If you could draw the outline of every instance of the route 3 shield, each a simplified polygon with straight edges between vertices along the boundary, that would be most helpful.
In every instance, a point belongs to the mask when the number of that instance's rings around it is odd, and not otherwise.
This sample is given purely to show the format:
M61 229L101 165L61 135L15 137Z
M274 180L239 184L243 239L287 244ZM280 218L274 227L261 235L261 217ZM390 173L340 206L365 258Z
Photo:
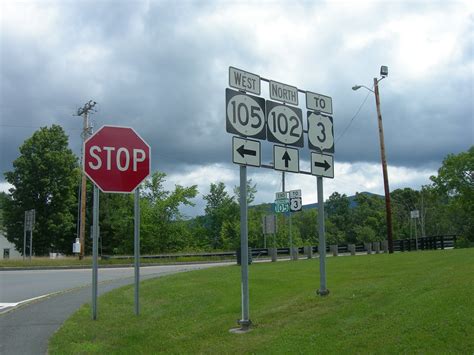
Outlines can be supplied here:
M310 111L307 112L308 128L308 145L310 149L317 150L322 153L334 153L334 142L333 121L332 117L323 115Z

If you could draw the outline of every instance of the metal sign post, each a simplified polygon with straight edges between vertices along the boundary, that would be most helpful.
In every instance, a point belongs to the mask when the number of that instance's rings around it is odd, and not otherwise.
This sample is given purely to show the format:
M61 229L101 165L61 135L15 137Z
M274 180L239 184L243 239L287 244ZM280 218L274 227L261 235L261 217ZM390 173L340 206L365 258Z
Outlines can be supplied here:
M246 166L240 165L240 212L241 248L241 271L242 311L242 319L238 322L243 330L248 330L251 324L249 317L249 297L248 274L248 236L247 213L247 170Z
M24 233L23 248L23 261L25 261L26 255L26 232L27 234L26 228L27 230L26 223L27 215L27 211L25 211L24 229Z
M241 332L250 328L249 311L248 266L248 231L246 189L246 165L282 171L282 193L277 193L274 205L275 213L289 213L289 239L291 254L293 258L293 243L291 213L302 210L301 191L297 189L289 199L285 190L284 173L289 172L317 176L318 188L319 220L321 259L321 288L317 293L327 296L325 268L324 204L322 177L334 178L334 148L333 109L331 97L299 89L297 87L270 80L240 69L229 67L229 86L239 90L225 89L226 132L236 135L232 139L232 158L234 163L240 165L241 251L242 295L242 318L239 322ZM299 164L299 149L305 146L304 134L306 134L308 147L316 152L311 151L311 171L301 171ZM273 146L273 162L269 165L261 164L261 148L259 140L264 140L278 144ZM298 106L298 93L306 93L307 123L307 131L303 127L303 112ZM261 81L269 82L269 94L271 101L247 93L261 95ZM264 245L266 248L266 227L264 221ZM276 249L276 238L274 232L273 245Z
M97 319L97 306L98 284L98 243L99 221L99 190L96 184L94 184L93 197L93 244L92 248L93 256L92 279L92 319L95 320Z
M86 140L83 145L84 156L83 163L83 169L85 173L94 183L93 235L93 259L92 316L93 320L97 320L97 285L99 221L99 188L104 192L127 193L134 192L134 249L135 283L135 302L134 306L135 314L139 316L139 296L140 240L140 221L139 188L140 183L149 175L151 162L150 147L131 127L103 126L93 135Z
M322 296L325 296L329 294L329 291L326 287L326 269L325 265L326 259L326 245L325 236L324 213L324 207L323 184L323 178L317 175L317 184L318 206L318 213L319 235L319 242L318 249L320 258L320 288L316 293Z
M134 242L135 274L135 314L139 315L140 310L139 303L139 292L140 270L140 201L139 188L137 187L135 191L134 206Z
M32 255L32 244L33 232L35 221L35 209L33 209L25 211L24 218L24 231L23 256L23 260L25 260L26 252L27 238L27 234L28 230L30 232L29 247L29 261L31 261Z

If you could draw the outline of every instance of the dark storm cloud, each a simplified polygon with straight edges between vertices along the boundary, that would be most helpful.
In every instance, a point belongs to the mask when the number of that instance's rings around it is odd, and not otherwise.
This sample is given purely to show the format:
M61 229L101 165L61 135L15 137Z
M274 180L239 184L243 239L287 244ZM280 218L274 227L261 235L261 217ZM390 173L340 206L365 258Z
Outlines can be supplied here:
M91 116L96 128L104 124L133 126L152 147L153 168L172 173L187 167L205 164L230 162L230 135L225 132L224 90L228 81L228 66L232 65L309 90L328 94L333 97L335 112L335 137L344 130L366 94L361 90L354 92L349 88L356 83L370 86L381 64L389 64L390 76L381 83L381 97L388 159L390 164L415 167L438 164L446 154L466 150L473 141L472 72L465 70L461 76L457 69L472 66L472 43L468 32L458 45L463 55L448 63L448 69L442 73L431 73L418 82L414 80L399 87L403 70L390 65L394 60L386 51L386 39L375 40L364 50L351 52L344 48L345 36L350 33L347 18L353 28L372 27L382 20L372 16L355 17L338 13L331 26L318 29L319 18L312 23L322 38L312 47L310 38L302 38L304 53L287 53L282 41L270 32L267 37L281 52L280 56L272 57L259 47L252 30L242 33L241 28L232 27L231 17L243 15L237 11L227 11L225 18L219 22L218 15L208 26L209 17L233 7L233 2L185 2L85 1L49 3L40 6L57 13L47 33L18 34L13 27L2 27L1 42L1 173L11 169L11 163L18 155L18 147L37 127L60 123L69 135L72 149L79 155L81 119L71 115L90 98L98 102L98 112ZM374 100L371 93L358 116L336 146L337 160L341 162L379 162L378 134ZM301 79L272 77L270 62L285 64L304 55L304 63L317 63L317 70L310 67L299 68ZM401 15L409 6L391 4L390 10ZM299 3L298 7L309 12L318 4ZM428 9L418 2L416 7L410 7L411 13ZM291 14L282 12L274 21L284 19ZM394 16L382 11L380 16L390 19ZM309 83L312 75L318 80L316 85ZM251 16L244 23L253 27ZM293 36L296 41L301 34L295 32ZM26 24L17 23L18 29Z

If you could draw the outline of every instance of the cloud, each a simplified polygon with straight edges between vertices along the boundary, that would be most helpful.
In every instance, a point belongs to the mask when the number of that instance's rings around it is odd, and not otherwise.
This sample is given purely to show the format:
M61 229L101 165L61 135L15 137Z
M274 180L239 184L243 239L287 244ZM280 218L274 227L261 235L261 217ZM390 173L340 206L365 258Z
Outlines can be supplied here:
M355 83L371 86L381 64L389 66L389 77L380 83L381 100L387 156L391 169L406 169L403 174L418 181L429 171L435 171L447 154L467 150L474 142L472 28L473 7L469 2L295 2L277 1L257 3L211 1L201 2L121 1L69 1L23 2L11 1L2 3L1 33L0 168L2 173L11 169L19 147L38 127L58 123L64 126L75 154L80 154L82 119L73 116L77 109L91 99L98 101L98 112L91 117L96 129L103 124L133 126L152 147L152 168L166 172L173 183L193 181L203 186L227 176L221 172L231 169L230 135L225 132L225 89L228 85L228 66L234 66L303 89L332 96L336 139L346 128L366 95L362 90L354 92L350 89ZM336 166L347 166L357 170L359 178L355 178L343 169L327 187L345 190L348 181L376 193L382 186L380 180L361 172L361 166L378 166L380 151L374 97L370 92L367 100L344 135L336 143ZM261 172L255 174L275 189L278 172ZM262 143L263 161L271 161L271 145ZM262 96L268 99L268 87L262 82ZM307 147L299 153L303 160L310 155ZM305 115L304 95L300 95L300 107ZM303 184L307 176L302 176L295 181ZM230 188L236 181L230 180L226 182Z

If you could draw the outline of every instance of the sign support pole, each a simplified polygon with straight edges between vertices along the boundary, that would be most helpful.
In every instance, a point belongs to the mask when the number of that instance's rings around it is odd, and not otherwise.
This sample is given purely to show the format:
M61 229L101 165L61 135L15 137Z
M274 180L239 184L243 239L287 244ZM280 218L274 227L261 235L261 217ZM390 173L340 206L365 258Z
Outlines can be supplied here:
M26 223L27 217L26 219L26 214L27 212L25 211L24 228L24 235L23 252L23 261L25 261L26 255L26 230L27 228Z
M242 165L240 167L240 210L241 248L241 272L242 312L242 319L238 322L242 330L248 330L251 324L249 317L249 297L248 274L248 237L247 204L247 167Z
M324 213L324 207L323 184L323 178L319 176L317 178L318 211L319 237L319 243L318 247L320 263L320 288L316 293L321 296L325 296L329 294L329 291L326 287L326 268L325 264L326 260L326 245L325 236Z
M92 282L92 319L95 320L97 319L97 307L98 285L98 244L99 222L99 191L98 187L94 183L93 198L93 244L92 248L93 254Z
M31 227L30 232L30 243L29 258L30 263L32 259L32 247L33 231L33 227Z
M134 257L135 261L134 265L135 269L135 315L139 315L140 311L139 302L139 292L140 270L140 206L139 201L140 203L139 187L135 188L134 209Z
M294 259L293 250L292 231L292 218L291 211L290 209L289 216L289 233L290 251L290 260L296 260Z

